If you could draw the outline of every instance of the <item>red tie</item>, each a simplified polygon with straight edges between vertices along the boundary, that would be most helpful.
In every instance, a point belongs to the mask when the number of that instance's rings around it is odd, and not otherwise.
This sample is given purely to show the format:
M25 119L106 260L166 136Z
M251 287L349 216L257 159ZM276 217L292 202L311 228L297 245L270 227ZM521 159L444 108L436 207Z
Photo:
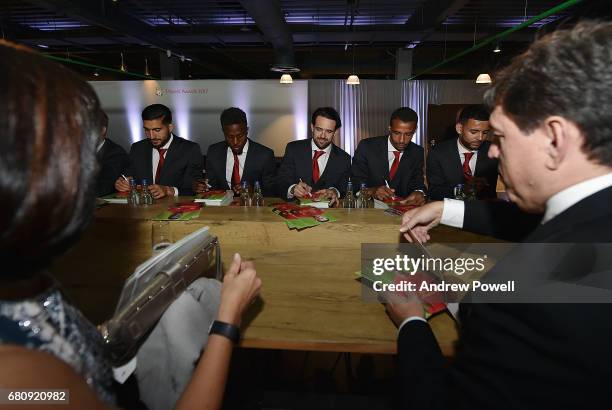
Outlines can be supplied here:
M231 180L232 182L232 187L235 186L240 185L241 179L240 174L239 163L239 159L237 154L233 152L234 158L234 162Z
M164 156L167 150L168 149L161 149L157 148L157 149L159 153L159 160L155 175L154 183L157 184L159 183L159 180L161 173L165 160L165 156Z
M394 157L395 157L390 170L389 173L390 180L393 180L399 166L400 158L400 154L402 154L398 151L393 151Z
M325 152L326 151L317 150L314 154L312 161L312 175L313 183L316 184L320 178L320 173L319 169L318 158L322 156Z
M469 166L469 163L474 153L464 153L465 158L463 164L463 168L464 182L468 183L471 182L473 176L471 170Z

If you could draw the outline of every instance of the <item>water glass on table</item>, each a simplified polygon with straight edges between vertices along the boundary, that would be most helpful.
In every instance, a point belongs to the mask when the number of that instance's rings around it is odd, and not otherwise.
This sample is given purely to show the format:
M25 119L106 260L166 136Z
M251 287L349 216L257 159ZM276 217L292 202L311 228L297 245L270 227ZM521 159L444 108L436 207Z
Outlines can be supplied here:
M153 255L159 253L171 245L173 241L170 228L170 221L152 221L152 232L151 236L152 242L152 251Z

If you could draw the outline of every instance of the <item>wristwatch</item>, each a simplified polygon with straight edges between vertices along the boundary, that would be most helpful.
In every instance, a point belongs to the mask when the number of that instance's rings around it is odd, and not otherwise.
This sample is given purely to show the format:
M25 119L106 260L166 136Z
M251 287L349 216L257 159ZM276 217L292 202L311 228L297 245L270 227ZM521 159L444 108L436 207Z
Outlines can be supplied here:
M211 323L208 334L209 333L210 335L215 334L226 337L231 340L234 344L238 344L240 337L240 331L238 327L234 325L216 320Z

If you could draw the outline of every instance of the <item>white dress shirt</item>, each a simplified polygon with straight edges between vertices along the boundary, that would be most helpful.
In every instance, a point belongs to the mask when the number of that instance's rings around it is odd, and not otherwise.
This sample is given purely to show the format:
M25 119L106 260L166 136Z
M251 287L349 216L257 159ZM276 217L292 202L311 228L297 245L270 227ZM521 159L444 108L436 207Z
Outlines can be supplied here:
M459 137L457 140L458 151L460 160L462 167L465 160L465 153L473 153L473 154L469 162L469 166L471 171L471 173L474 177L478 153L478 151L476 150L470 150L465 147L461 144Z
M152 173L153 181L149 181L149 185L155 184L155 177L160 159L160 155L157 148L152 148ZM171 134L169 139L166 144L159 149L165 149L164 158L166 158L168 153L167 149L168 150L173 140L173 135ZM174 196L178 196L178 189L175 187L173 187L174 191Z
M389 137L388 140L388 156L389 172L395 159L395 155L394 152L400 152L399 159L400 162L403 155L403 151L398 151L391 143L391 137Z
M590 179L574 185L559 192L550 197L546 203L546 211L541 223L543 224L549 221L572 206L589 196L609 187L612 186L612 172L604 175ZM465 208L464 201L446 198L445 197L443 211L440 223L446 225L459 228L463 228ZM400 325L399 330L407 323L414 320L426 320L422 318L413 316L405 319L403 323Z
M612 173L604 175L587 180L567 188L551 196L547 201L545 214L541 222L543 224L547 222L570 207L587 197L612 185ZM444 201L443 211L440 223L446 225L463 229L465 207L463 201L445 198Z
M228 145L226 156L226 180L229 187L232 188L232 176L234 164L234 154L231 148ZM237 155L239 162L239 173L240 179L242 179L244 166L246 159L249 146L249 140L247 139L241 154Z
M332 144L329 144L326 148L322 150L324 153L317 160L319 168L319 176L321 177L324 172L329 159L330 153L332 148ZM314 159L315 152L321 150L319 147L318 148L312 139L311 141L311 161L313 157ZM287 198L290 199L294 197L291 190L298 184L294 184L289 187L287 194ZM329 189L335 189L338 197L340 196L338 190L334 187L329 187Z
M104 137L101 142L99 144L96 149L96 151L98 154L101 149L102 149L106 142L106 140Z

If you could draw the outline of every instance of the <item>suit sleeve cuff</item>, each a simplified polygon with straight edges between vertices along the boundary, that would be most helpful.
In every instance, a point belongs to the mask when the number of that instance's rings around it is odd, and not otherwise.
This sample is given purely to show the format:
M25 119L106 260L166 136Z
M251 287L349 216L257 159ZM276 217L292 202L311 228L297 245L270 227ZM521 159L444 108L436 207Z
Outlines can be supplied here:
M400 324L400 325L398 328L398 333L402 331L403 326L412 321L421 321L427 323L427 321L425 318L418 316L412 316L407 318Z
M290 186L287 191L287 198L289 199L293 199L294 197L293 193L292 195L292 189L298 184L294 184Z
M440 223L445 225L457 228L463 228L464 221L465 205L463 201L453 199L445 198L444 201L443 210L441 218Z

